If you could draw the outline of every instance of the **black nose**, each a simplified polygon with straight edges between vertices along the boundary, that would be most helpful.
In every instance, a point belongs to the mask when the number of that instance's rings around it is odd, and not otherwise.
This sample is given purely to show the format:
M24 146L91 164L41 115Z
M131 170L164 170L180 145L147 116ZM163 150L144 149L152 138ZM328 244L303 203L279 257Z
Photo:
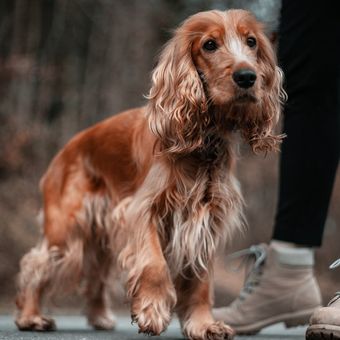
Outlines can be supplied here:
M249 69L239 69L232 74L233 79L238 86L242 88L248 88L253 86L255 82L257 77L255 72Z

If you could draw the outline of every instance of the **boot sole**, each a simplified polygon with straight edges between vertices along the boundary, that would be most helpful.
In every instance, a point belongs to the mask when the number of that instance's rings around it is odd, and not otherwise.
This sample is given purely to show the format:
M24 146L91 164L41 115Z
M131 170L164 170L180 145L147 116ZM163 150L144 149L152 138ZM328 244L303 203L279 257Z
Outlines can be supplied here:
M252 335L256 334L264 328L271 325L282 322L285 324L286 328L308 325L310 317L314 311L317 307L293 313L287 313L274 316L257 322L250 325L239 327L231 325L238 335Z
M306 332L306 340L340 340L340 326L331 325L325 324L316 324L318 325L313 325L309 326Z

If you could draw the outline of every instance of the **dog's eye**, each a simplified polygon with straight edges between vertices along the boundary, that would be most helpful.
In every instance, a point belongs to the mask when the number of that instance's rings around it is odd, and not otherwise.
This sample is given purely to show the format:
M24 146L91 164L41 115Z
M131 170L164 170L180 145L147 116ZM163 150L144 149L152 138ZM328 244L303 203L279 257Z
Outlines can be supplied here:
M250 48L254 48L256 46L256 42L257 43L255 38L253 37L248 37L247 40L247 44Z
M215 51L217 48L218 47L215 41L213 40L209 40L203 44L203 48L208 51Z

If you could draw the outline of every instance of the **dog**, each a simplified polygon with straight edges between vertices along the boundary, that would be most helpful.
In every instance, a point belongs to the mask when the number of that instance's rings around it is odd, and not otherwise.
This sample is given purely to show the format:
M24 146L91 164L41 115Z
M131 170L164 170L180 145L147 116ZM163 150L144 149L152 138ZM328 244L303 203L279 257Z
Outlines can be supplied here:
M109 277L112 272L125 273L127 294L131 301L131 315L142 333L158 335L167 328L173 312L177 313L183 333L188 339L232 339L234 331L228 326L214 320L211 313L212 301L212 265L217 246L228 239L244 225L243 201L238 183L234 176L235 151L235 135L240 135L251 147L254 152L267 152L278 148L282 137L274 132L285 96L282 86L282 73L277 64L274 51L260 24L251 13L243 10L213 11L196 13L184 21L164 48L152 75L152 85L144 107L123 112L99 123L76 135L53 159L40 184L43 197L43 240L21 259L16 302L18 308L17 325L20 330L51 330L55 328L54 320L40 313L40 303L43 296L55 295L62 290L72 291L81 285L87 303L86 312L89 324L98 329L110 329L115 327L108 300Z

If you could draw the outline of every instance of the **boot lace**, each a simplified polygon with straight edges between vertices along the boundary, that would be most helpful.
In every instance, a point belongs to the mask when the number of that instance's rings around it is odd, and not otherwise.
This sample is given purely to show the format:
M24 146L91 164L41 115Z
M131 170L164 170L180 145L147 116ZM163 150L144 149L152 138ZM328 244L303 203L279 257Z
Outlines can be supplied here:
M335 292L334 296L330 301L328 304L328 306L329 306L339 299L340 297L340 291L336 291L338 292ZM329 266L329 269L334 269L340 266L340 258L336 260Z
M255 287L259 284L262 273L262 268L265 261L267 255L266 250L263 246L259 245L254 245L249 248L238 251L229 255L226 259L233 260L242 257L246 256L246 261L255 258L252 267L248 265L248 272L246 275L245 283L239 295L239 300L245 300L246 296L252 293ZM242 262L236 270L238 270L242 266L243 262Z
M340 258L336 260L329 266L330 269L334 269L340 266Z

